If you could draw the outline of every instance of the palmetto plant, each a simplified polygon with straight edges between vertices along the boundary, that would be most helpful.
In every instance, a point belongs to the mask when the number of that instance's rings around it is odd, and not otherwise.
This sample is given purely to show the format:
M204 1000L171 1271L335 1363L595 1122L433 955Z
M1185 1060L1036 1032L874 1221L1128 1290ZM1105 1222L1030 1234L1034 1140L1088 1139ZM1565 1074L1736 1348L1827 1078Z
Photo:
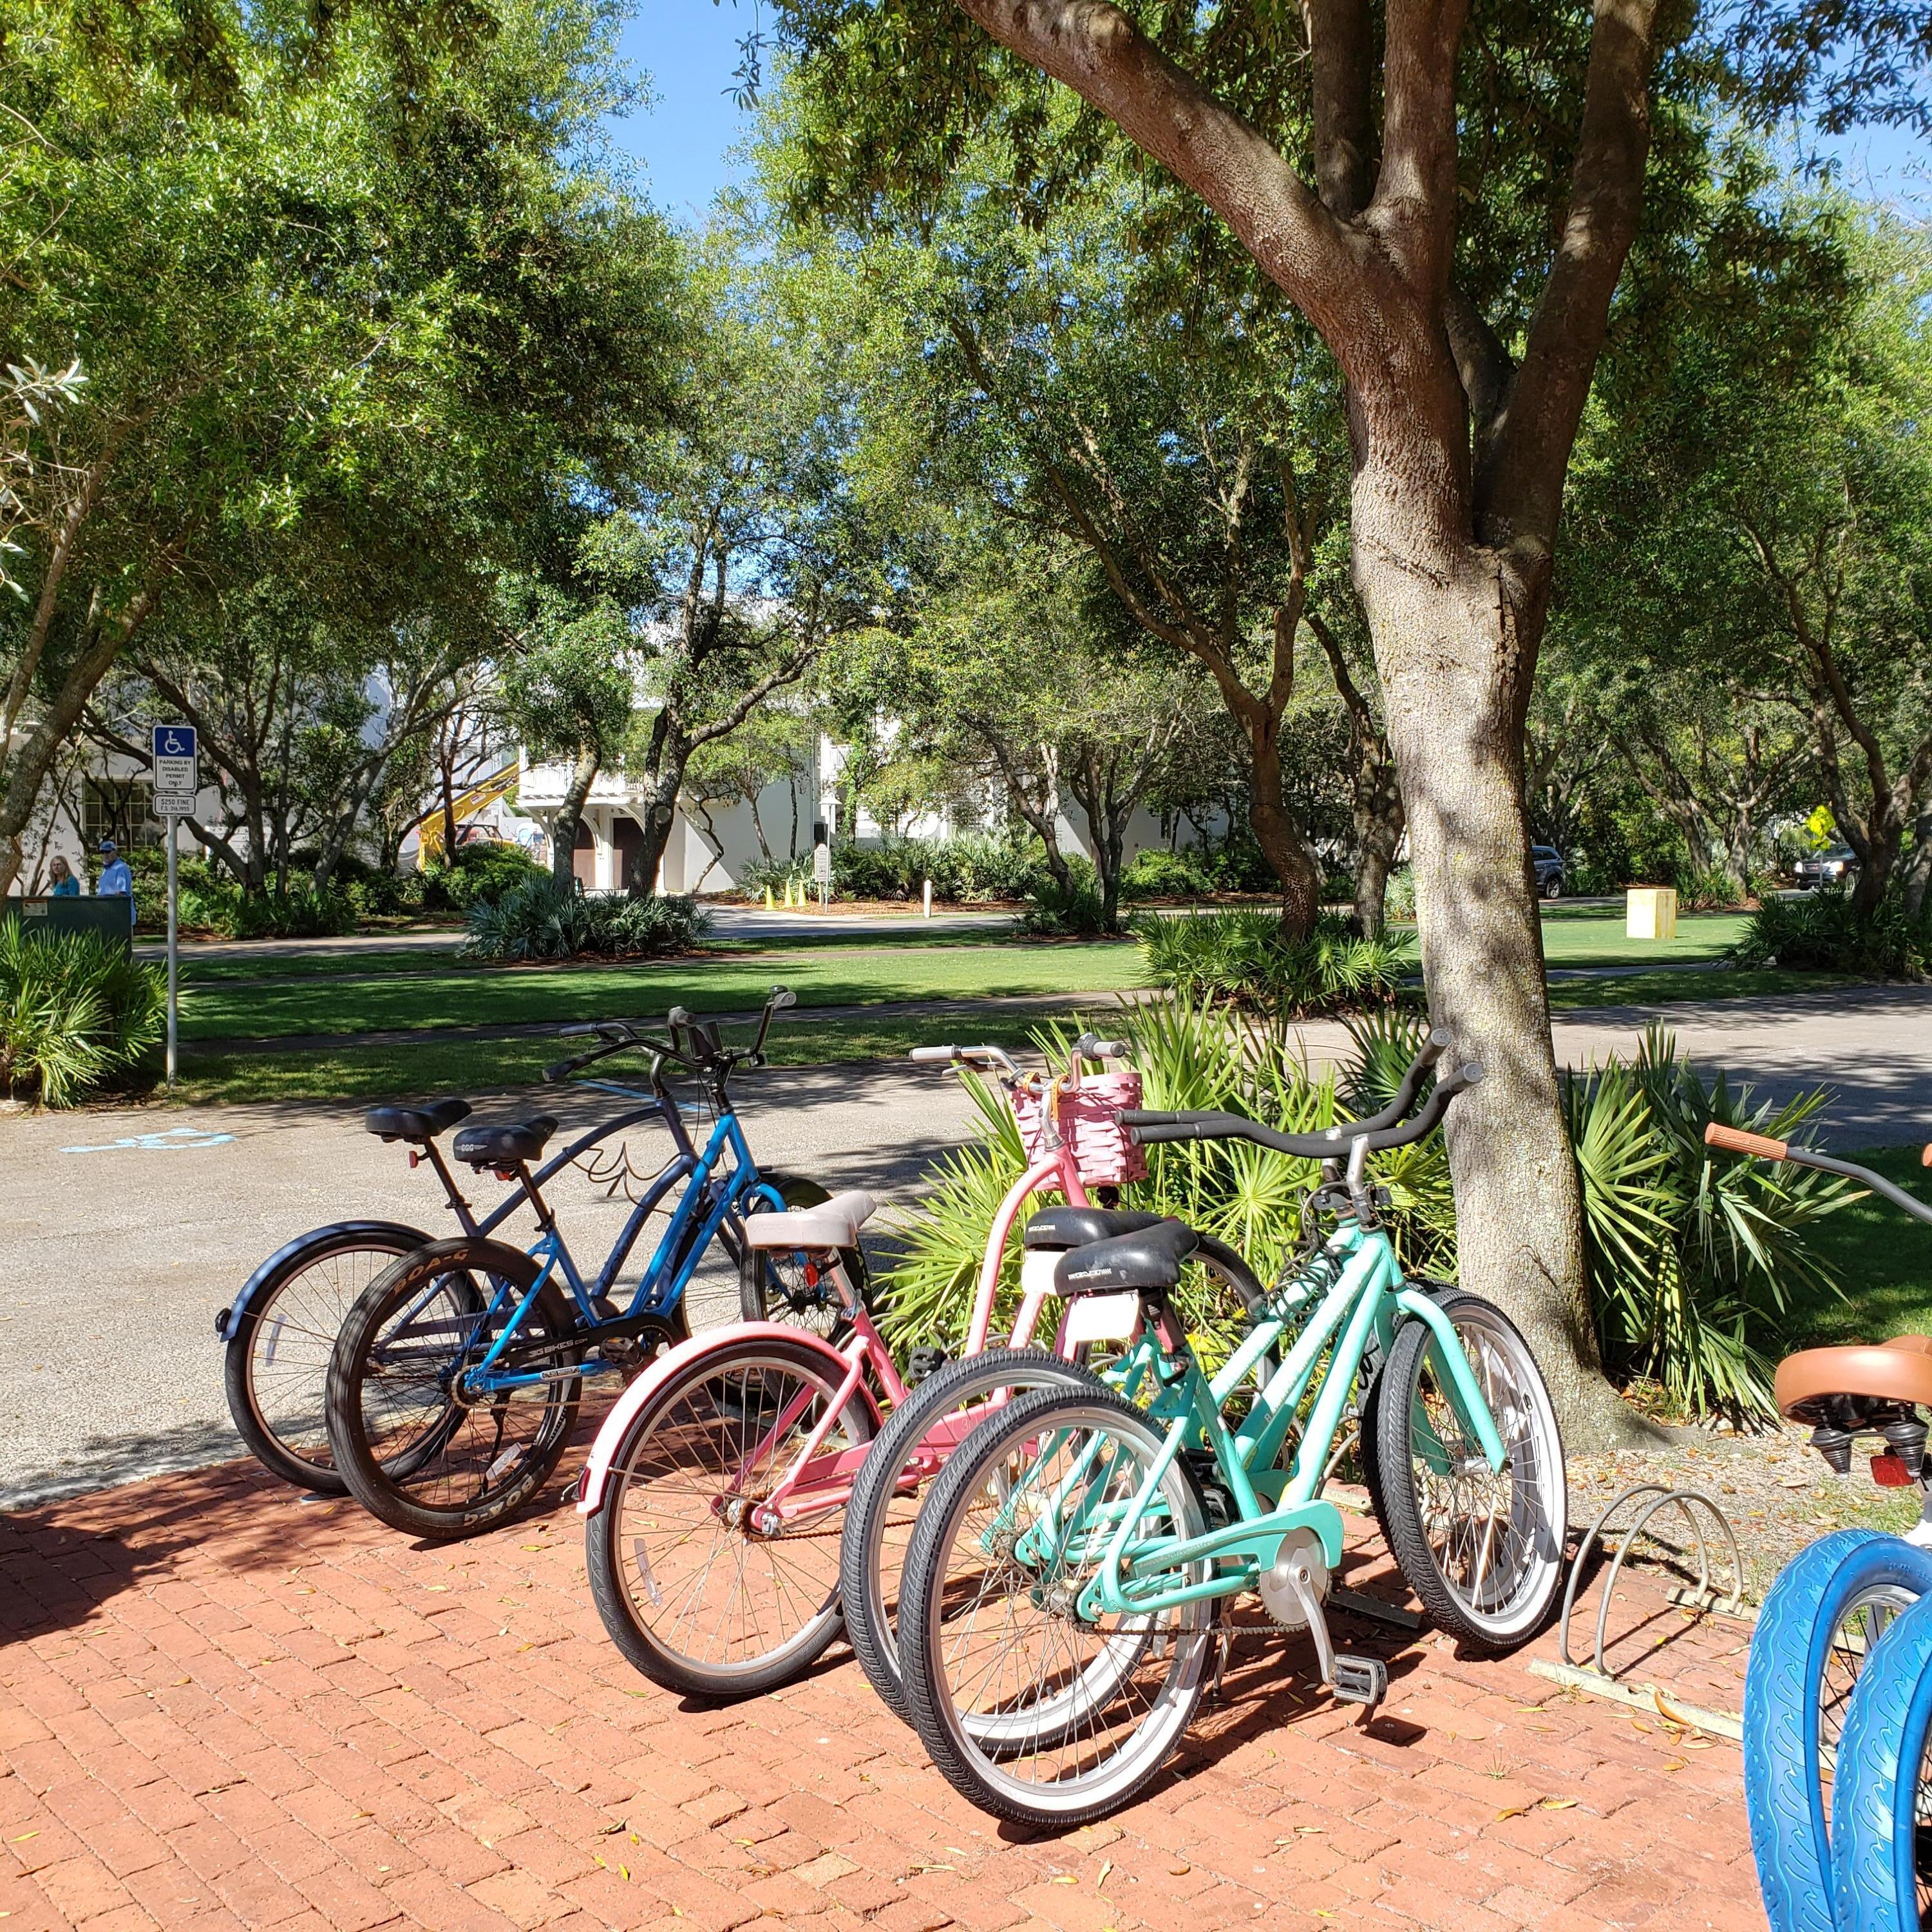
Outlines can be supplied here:
M49 1106L64 1107L99 1088L128 1083L136 1076L159 1042L165 1024L164 980L156 969L137 964L96 933L31 934L18 920L0 921L0 1080L13 1096L37 1096Z
M1395 1014L1356 1028L1357 1051L1341 1074L1310 1072L1282 1034L1208 1003L1177 996L1139 1004L1130 1015L1109 1015L1108 1030L1125 1034L1143 1081L1144 1106L1162 1109L1214 1108L1240 1112L1287 1132L1316 1131L1362 1112L1357 1095L1379 1107L1420 1042L1420 1023ZM1000 1090L970 1074L964 1076L979 1111L976 1137L929 1170L926 1197L902 1234L896 1263L884 1274L884 1328L895 1345L957 1345L964 1334L986 1238L999 1201L1026 1165L1019 1135ZM1238 1249L1263 1282L1271 1280L1300 1244L1302 1204L1318 1172L1316 1166L1243 1142L1170 1142L1148 1148L1149 1178L1123 1190L1122 1204L1174 1214ZM1390 1192L1397 1239L1407 1267L1438 1270L1453 1258L1454 1228L1446 1160L1438 1135L1418 1147L1377 1157L1370 1171ZM1053 1065L1062 1065L1076 1029L1070 1023L1038 1030L1034 1040ZM1210 1354L1226 1342L1183 1286L1182 1304ZM1010 1318L1018 1294L1018 1254L1009 1246L999 1314ZM1382 1071L1393 1057L1395 1076Z
M1803 1094L1782 1107L1754 1103L1749 1087L1732 1090L1721 1075L1708 1090L1666 1030L1652 1027L1634 1063L1613 1061L1566 1081L1565 1110L1583 1188L1592 1296L1606 1365L1616 1380L1659 1384L1672 1408L1690 1414L1724 1414L1738 1420L1774 1417L1768 1347L1796 1291L1838 1292L1838 1283L1807 1240L1817 1220L1857 1196L1852 1184L1817 1172L1737 1159L1706 1148L1702 1130L1712 1119L1787 1140L1825 1104L1822 1090Z
M1678 1412L1748 1418L1771 1414L1767 1346L1795 1291L1837 1287L1808 1240L1816 1220L1856 1196L1834 1177L1712 1156L1701 1139L1709 1119L1787 1138L1823 1103L1817 1093L1780 1107L1753 1104L1749 1090L1705 1085L1666 1033L1652 1031L1634 1064L1613 1060L1567 1083L1565 1106L1584 1190L1588 1266L1606 1366L1618 1383L1655 1382ZM1316 1073L1302 1064L1287 1033L1208 1002L1172 995L1108 1017L1108 1030L1126 1034L1150 1108L1232 1110L1288 1131L1306 1132L1374 1112L1386 1103L1420 1042L1424 1022L1394 1008L1349 1022L1352 1052L1335 1069ZM1000 1198L1025 1166L1020 1138L999 1090L966 1076L980 1114L976 1137L929 1171L928 1196L902 1233L896 1263L882 1274L884 1330L896 1344L956 1346L962 1336L988 1230ZM1299 1252L1303 1201L1318 1175L1315 1165L1239 1142L1172 1142L1148 1148L1149 1179L1124 1190L1123 1204L1174 1214L1238 1248L1264 1282ZM1446 1150L1439 1132L1415 1146L1376 1156L1370 1172L1390 1197L1390 1220L1406 1270L1415 1275L1454 1276L1456 1225ZM1058 1065L1074 1033L1071 1024L1040 1029L1034 1042ZM1000 1312L1010 1318L1018 1296L1018 1256L1009 1248ZM1210 1352L1226 1343L1196 1306L1190 1321Z

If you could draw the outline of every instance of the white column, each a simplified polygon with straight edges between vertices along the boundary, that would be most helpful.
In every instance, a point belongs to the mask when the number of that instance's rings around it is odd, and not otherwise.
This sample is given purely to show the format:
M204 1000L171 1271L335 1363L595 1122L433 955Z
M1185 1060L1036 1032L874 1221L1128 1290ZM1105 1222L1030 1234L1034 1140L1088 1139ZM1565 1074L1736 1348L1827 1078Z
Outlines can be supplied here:
M610 835L610 808L602 806L587 808L586 814L593 841L593 886L596 890L608 892L614 888L614 851Z

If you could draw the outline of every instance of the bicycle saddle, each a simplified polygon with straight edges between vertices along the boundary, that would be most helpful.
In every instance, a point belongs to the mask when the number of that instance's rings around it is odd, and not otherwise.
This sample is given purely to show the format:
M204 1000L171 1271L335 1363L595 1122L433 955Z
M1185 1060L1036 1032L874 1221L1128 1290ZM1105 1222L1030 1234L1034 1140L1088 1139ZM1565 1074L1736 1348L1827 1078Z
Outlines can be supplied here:
M1160 1226L1166 1217L1146 1211L1065 1206L1045 1209L1031 1216L1024 1228L1023 1241L1027 1250L1066 1250L1079 1247Z
M452 1096L417 1107L388 1106L370 1108L365 1114L365 1130L386 1142L404 1141L426 1144L468 1116L472 1109L467 1102Z
M875 1210L876 1204L870 1196L860 1190L847 1190L820 1204L780 1212L749 1214L744 1222L745 1243L752 1249L822 1252L853 1247L858 1243L858 1230Z
M1880 1346L1841 1346L1810 1349L1790 1356L1779 1364L1774 1378L1774 1398L1780 1412L1790 1419L1806 1423L1847 1425L1838 1413L1843 1397L1932 1407L1932 1336L1905 1334Z
M512 1166L537 1160L560 1123L555 1117L538 1115L520 1122L477 1124L464 1129L452 1143L454 1156L476 1168Z
M1176 1219L1162 1219L1153 1227L1124 1234L1065 1252L1054 1267L1054 1290L1064 1298L1128 1290L1166 1291L1178 1285L1183 1265L1199 1244L1196 1231Z

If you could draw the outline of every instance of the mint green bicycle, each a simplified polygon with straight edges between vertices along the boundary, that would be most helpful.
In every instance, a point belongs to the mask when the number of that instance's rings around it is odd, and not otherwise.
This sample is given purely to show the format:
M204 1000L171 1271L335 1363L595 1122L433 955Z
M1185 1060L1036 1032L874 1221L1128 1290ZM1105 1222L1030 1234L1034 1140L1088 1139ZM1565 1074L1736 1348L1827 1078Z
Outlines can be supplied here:
M1126 1345L1104 1391L1051 1388L1016 1398L979 1426L953 1454L922 1509L905 1562L898 1637L910 1714L934 1762L959 1792L988 1812L1034 1826L1067 1828L1125 1804L1157 1776L1226 1655L1233 1599L1252 1591L1274 1626L1311 1636L1322 1677L1338 1700L1374 1708L1387 1691L1384 1664L1335 1652L1323 1607L1342 1552L1342 1516L1323 1493L1353 1422L1371 1501L1404 1577L1437 1626L1484 1652L1506 1651L1536 1632L1558 1590L1568 1524L1563 1445L1546 1388L1526 1342L1499 1310L1471 1294L1405 1280L1364 1168L1370 1153L1420 1140L1482 1071L1472 1063L1440 1082L1420 1112L1402 1120L1444 1042L1435 1036L1382 1116L1317 1136L1282 1134L1227 1113L1123 1114L1138 1141L1240 1138L1324 1164L1309 1210L1334 1224L1270 1292L1269 1307L1215 1376L1204 1375L1168 1299L1199 1237L1178 1220L1067 1252L1057 1265L1057 1290L1068 1302L1064 1340Z

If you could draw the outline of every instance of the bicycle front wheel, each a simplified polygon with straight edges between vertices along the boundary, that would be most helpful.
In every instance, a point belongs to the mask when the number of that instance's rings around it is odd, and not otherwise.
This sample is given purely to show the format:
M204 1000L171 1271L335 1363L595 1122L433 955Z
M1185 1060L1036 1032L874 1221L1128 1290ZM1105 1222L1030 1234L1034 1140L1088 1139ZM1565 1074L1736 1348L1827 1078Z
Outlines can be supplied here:
M1100 1574L1108 1546L1163 1448L1163 1432L1120 1397L1047 1389L1017 1399L974 1431L938 1477L908 1551L898 1636L909 1713L934 1763L960 1792L989 1814L1040 1828L1072 1828L1127 1804L1157 1777L1200 1701L1213 1635L1214 1603L1204 1599L1135 1613L1090 1612L1083 1594ZM1160 1543L1202 1534L1206 1510L1186 1462L1177 1456L1161 1474L1133 1537L1136 1557L1158 1556ZM1161 1580L1204 1582L1211 1565L1202 1562Z
M1872 1530L1833 1532L1808 1547L1784 1568L1767 1594L1751 1640L1744 1698L1745 1795L1754 1857L1766 1910L1776 1932L1834 1932L1829 1808L1846 1720L1858 1683L1889 1626L1932 1588L1932 1553Z
M304 1239L260 1285L224 1340L224 1390L236 1430L255 1459L272 1474L298 1487L325 1495L346 1495L347 1486L334 1467L326 1432L326 1400L328 1364L335 1341L351 1307L376 1276L431 1238L418 1230L367 1227L320 1228Z
M851 1331L831 1280L796 1253L746 1247L740 1264L740 1308L744 1320L782 1324L838 1342ZM832 1197L821 1185L801 1177L777 1174L766 1178L778 1191L787 1210L819 1205ZM862 1301L867 1299L869 1281L863 1250L856 1246L840 1251L842 1265ZM776 1211L761 1197L748 1204L752 1212Z
M570 1302L547 1282L493 1366L496 1372L544 1377L520 1387L495 1389L473 1380L539 1276L538 1265L528 1254L488 1240L466 1238L434 1244L397 1263L371 1283L350 1311L332 1356L328 1384L328 1426L332 1454L352 1496L380 1520L418 1538L442 1540L472 1534L506 1520L535 1498L562 1454L578 1406L583 1342Z
M1838 1932L1916 1932L1932 1922L1932 1598L1923 1598L1900 1614L1880 1638L1850 1696L1832 1794L1832 1868Z
M1413 1318L1399 1328L1376 1386L1377 1463L1384 1534L1406 1580L1437 1627L1487 1652L1505 1652L1531 1637L1546 1619L1559 1588L1568 1526L1566 1471L1560 1432L1547 1390L1527 1343L1502 1311L1475 1295L1459 1293L1436 1299L1460 1340L1504 1448L1503 1468L1495 1472L1462 1418L1448 1370L1428 1324Z
M629 1661L652 1680L682 1694L730 1699L765 1691L790 1680L820 1655L838 1630L838 1550L847 1483L826 1466L872 1440L877 1414L862 1387L843 1399L812 1457L822 1474L774 1502L776 1520L764 1508L840 1397L845 1365L806 1341L754 1337L724 1340L687 1364L640 1409L613 1457L601 1507L586 1526L586 1564L593 1598L608 1634Z

